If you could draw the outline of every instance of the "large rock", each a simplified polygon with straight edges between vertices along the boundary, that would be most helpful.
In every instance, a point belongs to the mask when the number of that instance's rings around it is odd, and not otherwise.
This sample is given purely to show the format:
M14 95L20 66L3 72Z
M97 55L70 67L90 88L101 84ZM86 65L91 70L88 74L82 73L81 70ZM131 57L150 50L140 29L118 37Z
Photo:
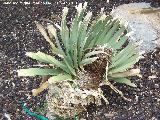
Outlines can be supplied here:
M130 40L135 42L139 42L140 46L140 52L145 51L143 52L148 52L154 50L155 47L160 47L160 8L152 8L149 3L133 3L129 4L126 4L119 6L113 10L112 11L111 13L114 19L118 18L122 24L124 24L127 28L128 31L131 32L130 38L129 38Z

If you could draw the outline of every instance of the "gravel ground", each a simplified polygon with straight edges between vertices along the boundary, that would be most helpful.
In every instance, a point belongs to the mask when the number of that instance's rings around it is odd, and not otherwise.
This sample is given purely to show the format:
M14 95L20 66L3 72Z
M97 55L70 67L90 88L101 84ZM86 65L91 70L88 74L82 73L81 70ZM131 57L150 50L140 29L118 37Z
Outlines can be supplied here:
M31 96L31 90L38 87L41 81L41 77L29 77L25 78L21 77L17 77L16 70L22 68L26 68L36 63L36 61L30 59L25 56L25 51L36 51L40 50L49 54L48 45L40 34L36 29L34 22L35 20L40 21L41 18L49 18L53 14L60 15L62 7L67 6L73 8L77 3L70 0L66 0L67 2L62 1L59 1L50 5L41 5L43 4L35 5L32 4L28 5L21 4L13 5L4 5L1 1L0 7L0 11L1 15L0 20L0 60L0 120L10 120L3 116L10 116L11 120L36 120L35 118L31 118L23 112L21 106L19 102L22 101L26 102L28 107L33 108L30 110L35 110L36 106L40 106L45 100L46 91L37 97ZM110 102L110 106L103 106L99 108L100 113L106 113L102 115L100 114L99 120L156 120L160 120L160 88L159 90L160 82L160 50L158 47L156 50L150 53L144 55L144 57L135 67L141 67L142 78L134 77L132 78L138 86L137 88L131 88L127 86L118 86L125 93L126 97L133 99L131 102L126 102L120 98L107 88L103 88ZM113 0L108 3L107 4L107 0L93 0L88 3L90 7L87 9L94 11L95 15L97 11L98 13L103 6L106 12L110 12L113 8L121 4L134 2L130 0ZM87 120L98 120L95 116L99 115L90 115ZM135 2L149 2L152 0L135 0ZM89 106L88 108L92 114L94 106ZM152 6L157 6L160 4L157 2L152 2ZM72 15L72 10L70 13L69 19ZM84 0L80 0L79 2L84 2Z

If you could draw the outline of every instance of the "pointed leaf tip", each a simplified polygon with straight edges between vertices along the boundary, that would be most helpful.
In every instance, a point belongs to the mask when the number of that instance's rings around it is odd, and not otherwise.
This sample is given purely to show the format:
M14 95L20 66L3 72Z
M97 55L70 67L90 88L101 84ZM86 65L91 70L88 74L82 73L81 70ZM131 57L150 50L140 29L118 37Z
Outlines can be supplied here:
M68 12L68 8L66 7L64 7L62 13L63 11L63 15L66 16Z

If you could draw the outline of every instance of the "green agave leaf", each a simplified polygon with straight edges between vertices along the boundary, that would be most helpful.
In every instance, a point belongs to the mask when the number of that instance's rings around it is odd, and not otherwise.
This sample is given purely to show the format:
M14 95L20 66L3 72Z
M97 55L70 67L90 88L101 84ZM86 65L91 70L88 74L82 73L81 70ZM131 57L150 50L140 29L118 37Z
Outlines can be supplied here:
M69 44L70 46L69 45L69 50L71 54L71 59L72 57L75 68L78 68L78 64L77 59L78 61L77 56L77 44L79 32L78 33L78 28L79 22L80 22L78 18L79 18L79 14L76 14L76 16L73 21L72 24L70 32Z
M76 47L74 50L74 58L73 56L74 66L76 70L78 67L78 56L77 58L78 54L77 48Z
M116 49L120 49L124 43L125 43L128 38L127 36L123 36L119 38L121 39L117 42L112 43L112 49L113 47L116 51Z
M98 45L102 45L102 40L103 42L107 33L110 29L111 28L113 23L115 22L113 21L109 21L106 26L102 33L101 33L96 41L97 46Z
M78 61L79 65L81 61L84 53L83 47L84 48L87 38L85 38L81 43L79 52Z
M89 35L87 36L93 37L95 35L93 33L97 34L98 33L100 29L103 25L102 22L103 24L103 20L98 20L94 22L95 21L93 21L88 31L88 32ZM93 36L92 36L92 35L93 35Z
M76 7L78 14L77 12L78 17L78 21L82 21L87 5L87 2L85 2L83 6L82 6L81 2L78 6L79 7Z
M70 74L73 74L75 77L76 75L75 69L71 66L73 65L69 64L69 60L70 62L69 57L70 56L66 56L66 58L64 60L65 63L68 69L69 69L68 72L70 71Z
M116 21L115 19L115 22L112 27L107 33L102 44L108 43L111 39L111 38L117 30L119 28L119 24L120 25L118 20Z
M26 56L27 56L38 61L50 64L53 63L51 61L45 58L44 58L38 54L38 51L37 53L31 52L26 52Z
M53 57L44 53L40 52L39 51L39 55L42 57L44 57L44 58L49 60L58 67L59 67L65 71L65 72L69 73L69 71L65 64L62 62L57 60ZM65 59L64 58L64 60L65 60Z
M70 47L69 48L72 53L71 55L73 56L73 51L74 47L78 46L77 45L78 33L78 23L79 25L78 17L79 17L77 13L73 21L72 22L71 28L70 31L70 36L69 41Z
M90 28L89 26L89 29L87 33L88 38L87 39L85 46L85 50L91 48L95 46L99 38L100 39L101 38L101 34L105 32L104 31L108 32L107 31L106 25L110 22L111 17L109 16L104 15L106 14L102 14L100 18L94 23L93 22Z
M65 57L66 60L71 67L74 68L73 60L72 59L70 54L69 53L65 53L67 54Z
M122 64L112 68L112 69L109 70L109 74L112 74L118 72L122 72L128 69L129 68L131 68L133 64L134 65L139 59L139 54L137 54L131 57L126 61Z
M68 74L60 74L49 78L48 81L51 85L52 84L58 82L69 80L72 80L72 76Z
M69 72L68 69L65 64L64 64L60 61L56 60L55 58L51 56L46 54L39 51L36 53L31 53L33 52L27 53L27 56L32 57L30 58L35 59L42 62L45 61L47 63L54 64L58 67L62 69L66 72L68 73Z
M129 61L129 58L135 55L137 53L132 53L135 51L132 51L128 56L127 53L118 60L113 64L112 63L113 67L123 64L123 63L128 61L129 63L128 59Z
M113 78L112 80L118 83L122 83L128 85L132 87L138 87L128 79L126 78Z
M115 60L117 61L112 61L112 66L111 64L110 68L113 67L117 66L124 63L131 57L138 53L138 52L135 46L132 45L132 46L127 47L127 52L126 50L121 52L121 56L117 59Z
M106 39L108 32L112 29L110 28L114 29L112 28L117 21L118 20L114 20L112 21L109 16L109 19L106 25L105 26L105 30L104 28L101 34L100 34L98 39L97 40L96 44L99 45L103 45L107 43Z
M102 23L104 25L100 28L102 29L99 29L99 33L95 36L94 37L91 41L88 47L89 48L93 48L95 45L100 45L98 44L97 44L99 40L100 42L103 38L104 39L105 36L109 29L110 29L108 25L111 23L110 18L110 16L106 16Z
M55 37L58 45L58 47L63 55L63 57L62 57L65 62L66 66L67 66L68 70L66 70L69 74L69 69L72 75L73 73L75 76L75 72L73 68L72 69L73 63L71 59L70 60L70 56L71 55L67 54L67 57L61 47L57 37ZM54 34L54 29L51 25L49 30L52 31L50 32Z
M88 14L87 12L87 14L84 18L83 22L80 22L79 27L79 34L78 43L78 47L79 47L81 42L83 41L86 36L86 34L89 22L91 18L92 14L90 11Z
M102 28L102 26L105 27L107 21L107 23L109 22L111 18L111 16L109 15L105 16L107 15L104 13L103 13L101 14L93 21L92 22L91 27L89 29L89 33L90 31L89 35L93 35L94 36L93 32L94 33L98 33L100 29L101 30L100 28ZM109 19L109 20L108 22L108 17ZM106 20L106 18L107 18L107 19ZM103 23L105 24L102 24Z
M106 44L106 37L108 33L117 21L118 20L112 20L110 16L107 16L106 20L107 19L106 23L104 27L105 27L102 32L102 33L96 42L98 45L102 45Z
M88 13L85 17L79 28L79 33L78 46L77 45L78 49L78 62L79 64L81 60L83 55L83 50L87 37L86 39L87 28L92 15L92 13Z
M113 56L111 58L112 63L114 63L127 53L129 53L131 51L135 51L136 50L134 45L131 43L129 43L124 49L120 51L116 54ZM112 67L111 65L110 67Z
M105 28L99 36L98 34L98 39L96 41L96 45L104 45L101 43L104 43L105 37L107 33L111 28L113 25L115 21L111 21L110 18L111 17L108 17L108 21L106 25L105 24Z
M80 66L84 66L85 65L90 64L99 58L100 57L94 57L90 58L87 58L83 60L80 62Z
M40 76L49 75L56 75L62 73L62 70L58 69L50 69L36 68L30 68L26 69L22 69L18 70L18 76L31 76L42 75Z
M100 31L100 29L101 31L104 26L103 21L101 20L99 21L98 21L94 24L92 24L91 28L90 26L87 32L87 36L88 36L86 40L86 42L84 48L85 50L89 48L88 47L92 40L97 36Z
M114 43L118 42L118 41L123 34L124 34L125 28L123 25L119 30L114 33L114 34L110 39L108 43L113 49L114 45L113 47Z
M78 67L78 57L79 51L78 51L80 44L79 46L80 41L79 38L80 38L82 39L80 35L81 35L83 34L79 34L83 31L81 29L82 25L81 27L82 21L81 23L84 14L85 8L82 8L82 4L80 4L77 8L78 13L75 18L73 22L70 36L70 40L72 43L73 49L72 48L71 46L70 49L71 47L71 52L72 54L72 49L73 51L73 56L74 66L76 70ZM83 21L85 21L85 24L87 24L87 23L90 18L92 14L90 11L85 17Z
M68 13L68 8L66 7L64 7L62 17L61 27L60 32L61 38L63 43L66 48L66 49L68 53L69 45L68 47L69 43L69 32L66 22L66 17Z

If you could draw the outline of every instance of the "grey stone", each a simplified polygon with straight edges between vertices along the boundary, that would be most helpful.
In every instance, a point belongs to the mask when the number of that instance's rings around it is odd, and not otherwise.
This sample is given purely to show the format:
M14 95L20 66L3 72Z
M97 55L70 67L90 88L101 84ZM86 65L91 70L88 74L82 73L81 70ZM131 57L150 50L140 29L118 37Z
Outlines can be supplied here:
M152 8L149 3L129 3L131 4L127 4L121 5L116 8L112 10L111 15L112 15L114 19L119 19L121 23L125 25L128 31L129 32L131 33L129 39L130 41L137 42L140 44L140 52L148 52L153 51L156 47L160 47L160 8Z

